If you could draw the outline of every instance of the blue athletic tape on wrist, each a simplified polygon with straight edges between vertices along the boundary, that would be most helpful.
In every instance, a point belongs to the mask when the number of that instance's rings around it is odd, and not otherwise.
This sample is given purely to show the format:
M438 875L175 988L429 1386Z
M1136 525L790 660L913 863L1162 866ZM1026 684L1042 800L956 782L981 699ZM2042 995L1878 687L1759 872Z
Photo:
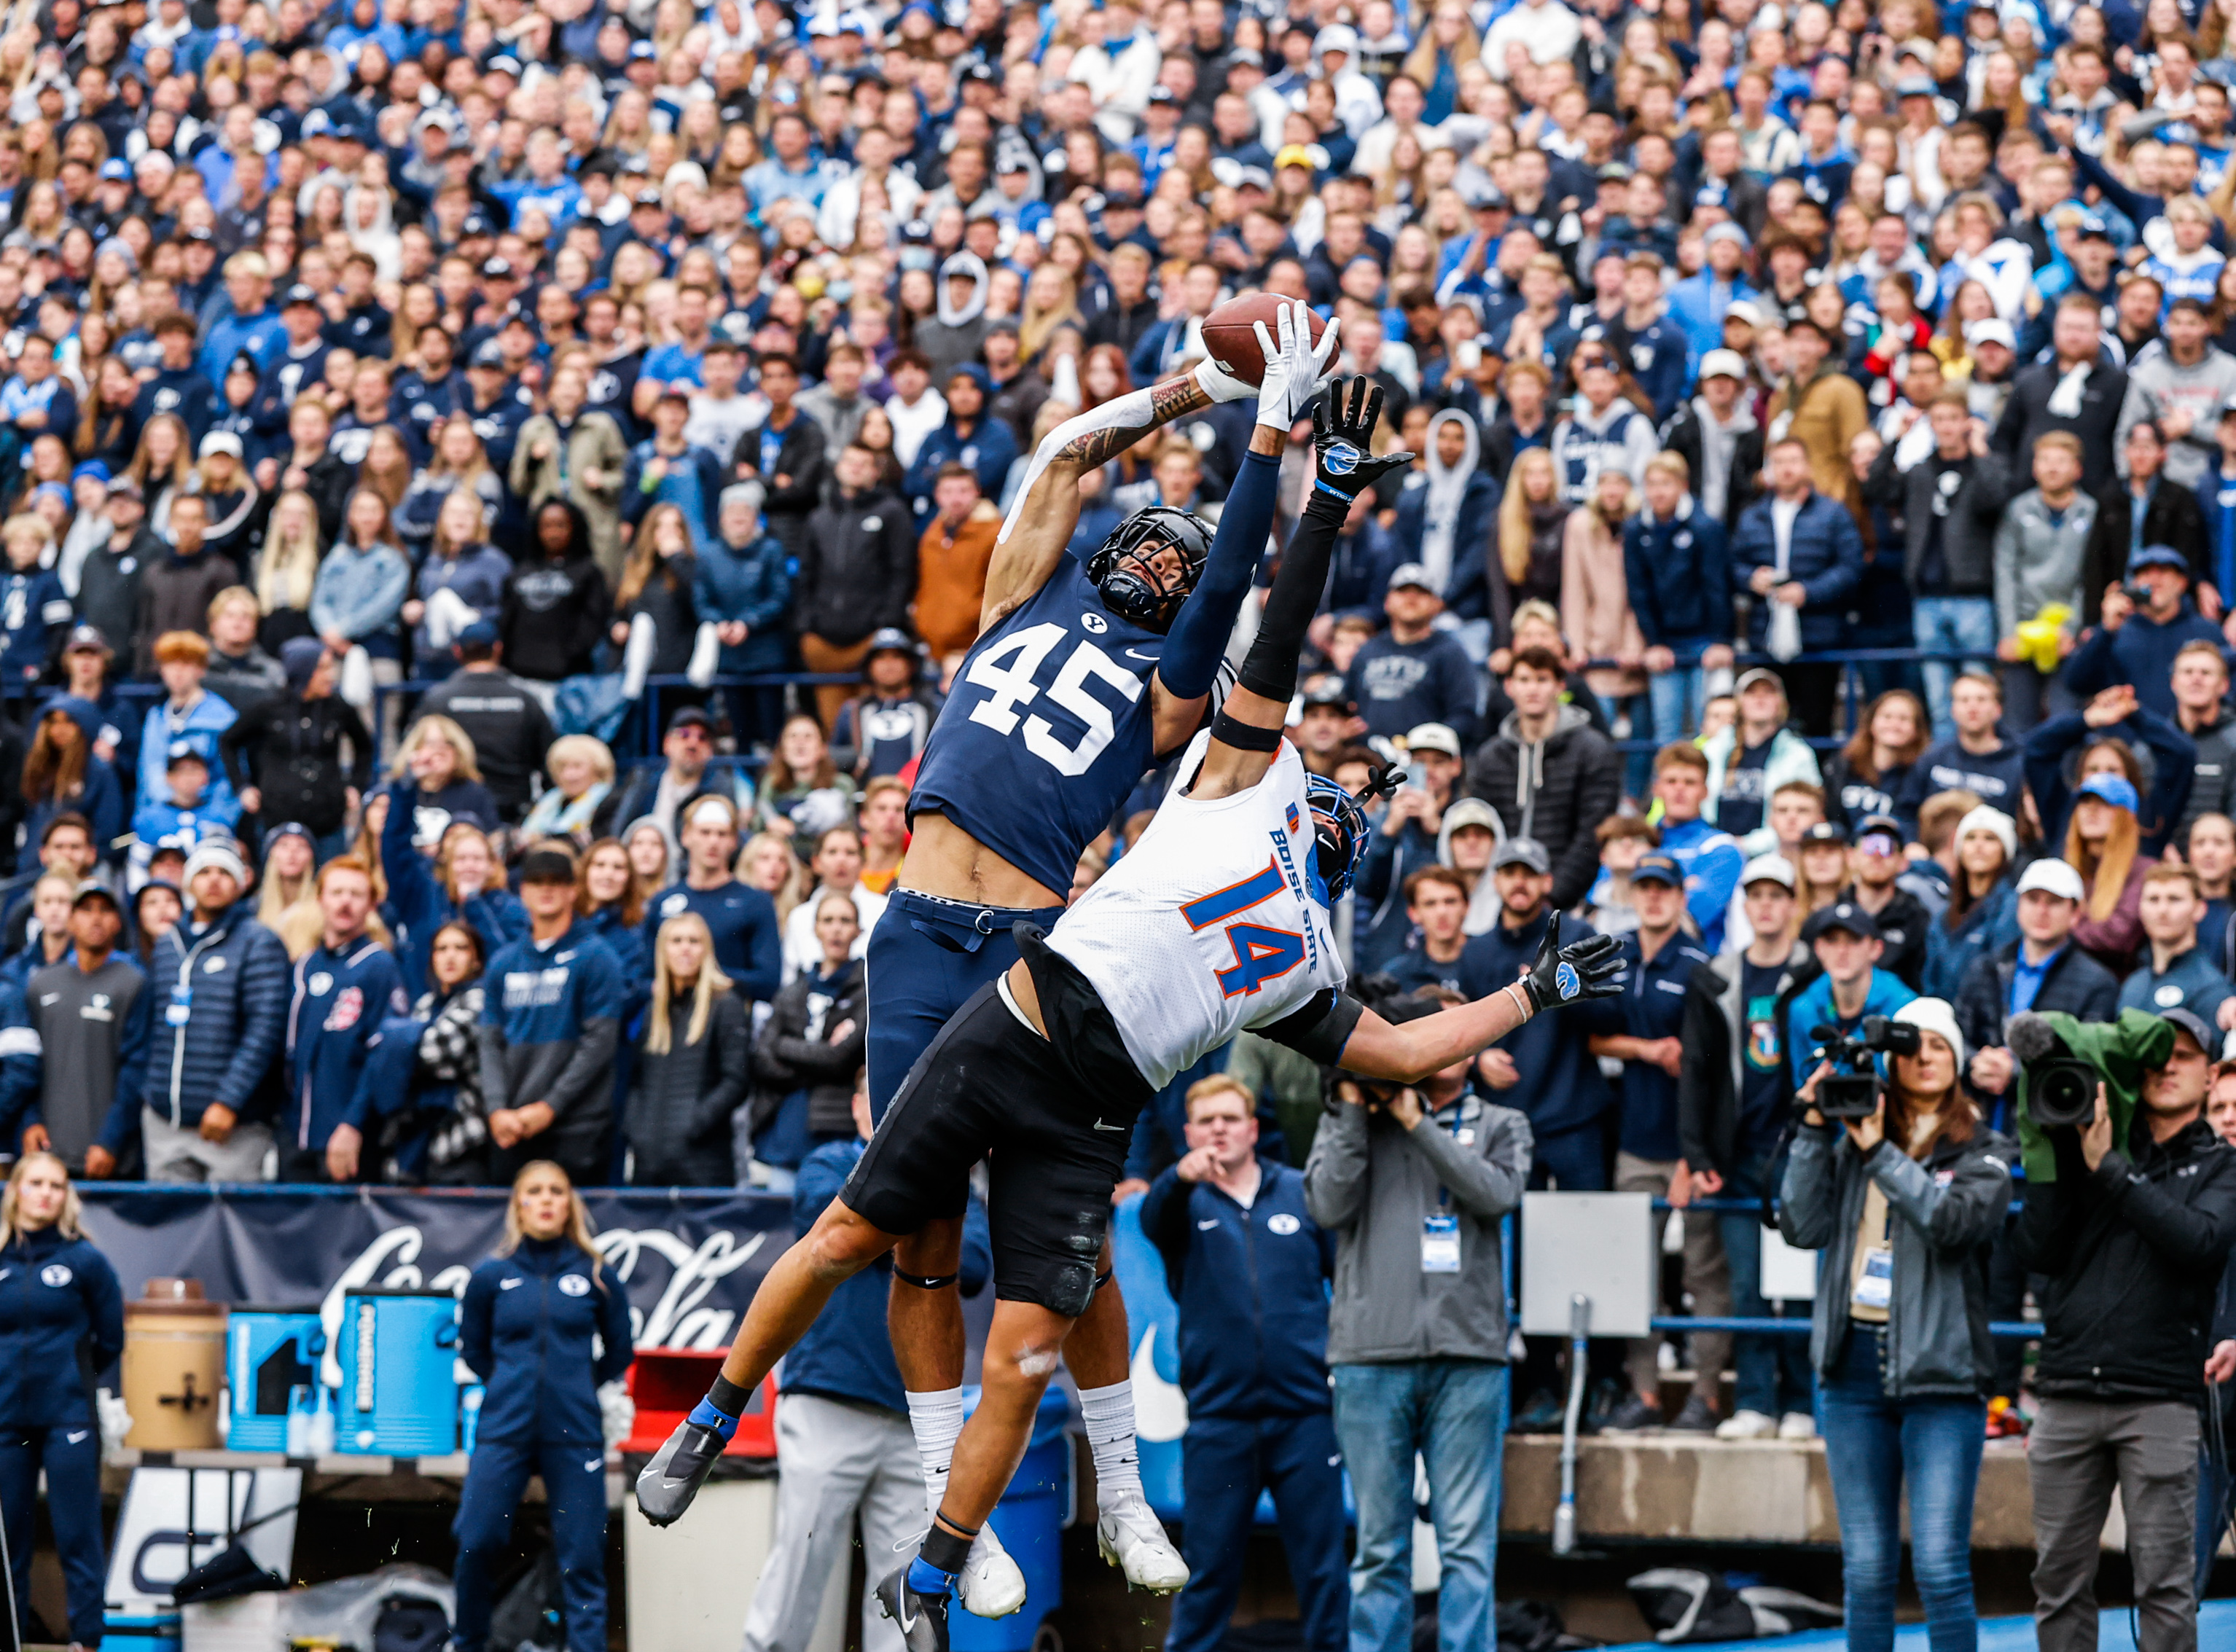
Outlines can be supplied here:
M687 1419L691 1424L715 1431L726 1443L733 1438L740 1419L751 1403L752 1392L736 1385L718 1372L707 1395L694 1409Z
M911 1590L920 1596L945 1596L952 1592L957 1574L941 1570L920 1555L910 1563L906 1583Z

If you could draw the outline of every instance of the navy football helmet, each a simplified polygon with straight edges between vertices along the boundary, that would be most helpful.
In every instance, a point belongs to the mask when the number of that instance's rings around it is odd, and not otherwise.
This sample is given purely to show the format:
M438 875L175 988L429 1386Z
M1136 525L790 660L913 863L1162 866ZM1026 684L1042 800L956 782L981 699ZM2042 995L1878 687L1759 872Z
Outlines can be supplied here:
M1117 616L1159 634L1166 632L1204 570L1210 550L1213 535L1203 523L1186 511L1161 505L1141 510L1121 523L1088 560L1085 569L1088 579L1097 587L1106 607ZM1173 544L1184 563L1178 578L1169 586L1162 585L1148 563L1161 542Z

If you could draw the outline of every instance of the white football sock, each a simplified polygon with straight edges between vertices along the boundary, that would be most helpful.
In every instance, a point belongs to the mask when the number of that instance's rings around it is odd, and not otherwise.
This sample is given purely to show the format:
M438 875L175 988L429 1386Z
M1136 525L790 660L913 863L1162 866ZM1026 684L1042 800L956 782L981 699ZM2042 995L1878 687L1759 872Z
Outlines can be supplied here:
M1099 1506L1108 1509L1128 1496L1142 1495L1135 1431L1134 1410L1130 1379L1108 1385L1079 1390L1083 1425L1089 1443L1096 1477L1096 1497Z
M949 1479L955 1447L964 1423L963 1389L960 1385L942 1391L908 1392L906 1396L910 1418L926 1484L929 1511L937 1515Z

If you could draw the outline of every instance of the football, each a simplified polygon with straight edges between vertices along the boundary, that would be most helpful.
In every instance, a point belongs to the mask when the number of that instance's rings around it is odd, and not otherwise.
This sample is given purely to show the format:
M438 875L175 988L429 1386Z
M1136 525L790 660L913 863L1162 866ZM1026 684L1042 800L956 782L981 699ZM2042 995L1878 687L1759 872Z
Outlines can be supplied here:
M1253 323L1264 322L1269 337L1273 337L1280 308L1294 301L1265 292L1233 299L1215 307L1205 319L1201 331L1207 353L1220 368L1236 378L1255 386L1262 382L1264 359L1253 330ZM1311 316L1312 343L1319 344L1329 324L1316 314Z

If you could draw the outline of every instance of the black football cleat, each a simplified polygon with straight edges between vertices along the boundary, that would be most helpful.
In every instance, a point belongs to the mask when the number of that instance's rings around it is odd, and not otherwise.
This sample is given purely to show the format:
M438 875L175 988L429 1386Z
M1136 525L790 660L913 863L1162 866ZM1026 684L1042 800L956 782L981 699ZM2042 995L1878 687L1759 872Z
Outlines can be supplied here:
M924 1594L911 1588L908 1582L909 1565L904 1563L878 1584L875 1593L884 1614L898 1626L907 1652L949 1652L948 1614L950 1596Z
M725 1450L727 1443L716 1431L686 1420L679 1425L639 1474L635 1487L637 1503L645 1517L656 1528L669 1525L684 1515Z

